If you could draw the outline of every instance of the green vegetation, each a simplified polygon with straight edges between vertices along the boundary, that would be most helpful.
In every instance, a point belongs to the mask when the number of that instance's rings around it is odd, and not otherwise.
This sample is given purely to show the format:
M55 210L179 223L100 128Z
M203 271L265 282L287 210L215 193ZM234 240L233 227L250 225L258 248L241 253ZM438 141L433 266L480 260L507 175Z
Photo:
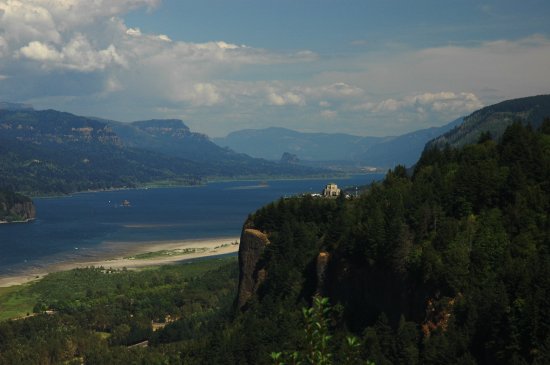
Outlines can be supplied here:
M308 176L324 172L316 169L291 165L287 166L254 158L217 146L204 135L193 133L179 120L159 120L131 123L106 122L53 110L37 111L26 109L22 110L0 110L0 188L4 187L30 195L46 195L63 194L81 191L120 188L131 188L148 185L194 185L202 183L209 178Z
M4 310L9 305L23 304L38 314L20 320L0 322L0 364L14 364L80 363L83 358L89 364L131 363L140 359L138 363L155 364L157 360L176 356L176 353L155 347L149 351L145 348L126 349L126 346L148 339L151 343L160 342L163 330L154 332L153 329L166 328L176 319L198 325L218 317L222 311L230 308L236 292L237 270L236 257L200 261L139 271L113 270L102 268L79 269L51 274L38 281L25 286L0 289L0 306L4 319L12 315ZM12 313L17 317L21 314L16 311Z
M27 286L11 286L13 287L0 288L0 321L16 318L24 317L33 313L33 309L37 301L37 295L28 292Z
M538 130L514 122L498 142L485 135L475 144L459 149L426 149L410 177L403 166L390 171L383 182L372 184L364 194L355 199L314 199L310 197L283 199L266 206L250 216L245 225L268 233L270 242L258 263L257 290L242 310L235 310L237 270L235 259L208 272L205 267L202 275L185 273L185 265L135 272L90 269L54 274L29 287L29 295L37 295L36 312L51 308L56 313L0 323L0 364L82 362L89 364L299 364L356 364L372 362L383 364L550 364L550 159L550 120L546 120ZM148 348L126 348L147 338ZM317 266L320 251L327 260L324 267ZM158 323L153 333L151 322Z
M288 199L266 206L250 218L249 225L270 233L270 242L259 265L267 272L265 280L243 314L242 324L248 340L275 353L306 347L296 326L300 321L300 307L307 306L312 296L321 290L334 304L330 330L335 339L354 335L360 340L360 358L380 364L542 364L550 362L550 217L550 120L546 120L538 132L518 123L510 125L499 144L486 136L479 143L460 149L426 150L411 177L402 166L390 171L382 183L374 184L359 199L330 201L307 199ZM331 256L320 287L317 282L316 257L323 250ZM330 353L340 357L346 351L334 340ZM251 355L247 363L262 363L262 357Z
M520 122L526 125L530 124L534 128L539 128L543 122L544 119L550 115L550 95L539 95L534 96L509 100L493 105L488 106L477 111L465 118L463 123L459 125L428 143L429 147L437 146L442 147L449 145L454 148L476 143L483 133L489 133L495 138L500 138L508 126L515 122Z

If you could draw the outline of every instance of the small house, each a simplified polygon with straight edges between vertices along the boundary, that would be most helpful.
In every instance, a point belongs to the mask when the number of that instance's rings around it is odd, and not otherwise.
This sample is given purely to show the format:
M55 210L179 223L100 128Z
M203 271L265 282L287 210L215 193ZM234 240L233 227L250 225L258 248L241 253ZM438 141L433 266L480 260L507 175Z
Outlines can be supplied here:
M341 191L336 184L332 183L329 184L328 183L323 191L323 196L326 197L337 197L339 196Z

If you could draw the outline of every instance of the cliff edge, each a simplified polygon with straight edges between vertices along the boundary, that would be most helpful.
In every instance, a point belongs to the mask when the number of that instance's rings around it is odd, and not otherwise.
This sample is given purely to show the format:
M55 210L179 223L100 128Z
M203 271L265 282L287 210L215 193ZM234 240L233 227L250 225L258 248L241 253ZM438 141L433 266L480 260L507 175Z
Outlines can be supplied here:
M257 269L257 264L266 247L270 243L266 234L256 229L248 228L244 227L241 234L239 252L239 283L237 301L237 306L240 310L252 296L261 282L265 277L265 271Z
M21 222L25 222L34 219L36 215L36 209L31 199L22 195L7 191L0 190L0 223Z

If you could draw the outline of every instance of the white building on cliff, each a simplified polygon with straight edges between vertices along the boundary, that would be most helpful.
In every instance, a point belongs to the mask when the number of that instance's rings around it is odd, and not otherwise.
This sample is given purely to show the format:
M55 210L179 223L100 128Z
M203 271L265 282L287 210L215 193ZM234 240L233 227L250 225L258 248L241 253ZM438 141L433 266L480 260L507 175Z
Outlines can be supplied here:
M341 191L336 184L332 183L329 184L328 183L323 191L323 196L326 197L337 197L340 195Z

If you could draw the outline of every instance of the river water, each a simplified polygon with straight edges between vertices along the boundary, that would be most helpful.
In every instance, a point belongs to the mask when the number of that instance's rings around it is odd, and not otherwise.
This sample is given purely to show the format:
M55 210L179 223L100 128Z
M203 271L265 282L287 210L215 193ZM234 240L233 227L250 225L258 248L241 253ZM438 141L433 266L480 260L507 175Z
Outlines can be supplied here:
M353 187L367 184L382 178L382 174L355 175L346 179L318 179L266 181L242 181L218 182L196 187L159 188L80 193L65 197L33 199L37 209L37 219L29 224L0 224L0 276L14 275L32 268L38 268L71 260L85 259L116 250L125 245L172 241L239 236L242 225L248 215L264 205L281 197L303 193L320 192L328 182L335 182L341 187ZM123 204L125 200L129 202L130 207Z

